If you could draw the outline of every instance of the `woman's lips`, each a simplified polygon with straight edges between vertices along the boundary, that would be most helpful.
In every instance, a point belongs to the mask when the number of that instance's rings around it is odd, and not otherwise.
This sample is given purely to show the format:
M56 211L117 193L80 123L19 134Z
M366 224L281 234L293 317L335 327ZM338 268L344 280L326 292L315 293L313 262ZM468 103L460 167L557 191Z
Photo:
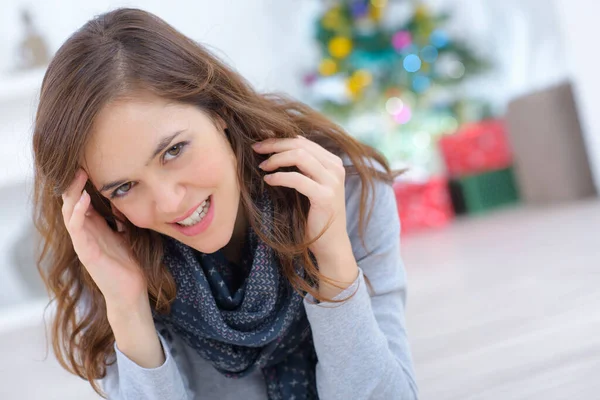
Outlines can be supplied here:
M193 207L181 217L177 218L174 220L169 223L175 223L183 221L191 215L199 208L201 204L203 204L205 200Z
M182 234L186 236L194 236L199 234L205 231L210 225L214 217L215 209L215 203L212 195L208 197L209 203L209 207L206 214L202 220L194 225L190 226L183 226L179 224L175 223L170 223L174 228ZM192 210L195 211L196 209Z

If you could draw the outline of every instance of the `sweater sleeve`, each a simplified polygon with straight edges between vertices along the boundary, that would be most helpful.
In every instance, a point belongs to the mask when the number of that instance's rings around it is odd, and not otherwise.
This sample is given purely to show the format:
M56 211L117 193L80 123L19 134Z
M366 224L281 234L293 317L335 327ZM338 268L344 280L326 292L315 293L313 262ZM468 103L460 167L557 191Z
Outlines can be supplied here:
M189 387L187 378L183 375L174 359L174 351L171 347L170 343L161 332L157 331L165 356L165 362L161 366L149 369L139 366L119 350L115 342L114 347L117 361L107 367L106 376L99 381L109 400L190 400L195 397ZM168 338L168 332L163 331Z
M315 304L313 296L305 296L304 304L311 327L318 360L316 374L318 392L321 399L417 399L417 390L405 324L406 275L400 255L400 226L394 192L391 185L376 180L374 191L369 197L367 211L374 198L374 206L371 217L366 226L363 245L359 234L358 217L360 194L360 179L356 176L350 176L346 182L346 209L348 217L348 231L359 270L359 276L351 286L336 296L336 300L354 296L342 303L324 302ZM370 294L366 288L365 274L375 290Z

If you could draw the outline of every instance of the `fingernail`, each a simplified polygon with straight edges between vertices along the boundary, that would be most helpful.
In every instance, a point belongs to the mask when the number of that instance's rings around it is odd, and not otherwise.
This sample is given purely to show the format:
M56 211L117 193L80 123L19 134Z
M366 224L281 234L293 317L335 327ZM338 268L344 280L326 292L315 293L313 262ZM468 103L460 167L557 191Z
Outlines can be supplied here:
M263 169L266 164L266 160L262 162L257 166L262 169Z
M262 145L262 143L260 142L258 142L252 145L253 149L259 149Z
M79 201L80 202L82 202L84 198L87 193L85 189L84 190L81 195Z

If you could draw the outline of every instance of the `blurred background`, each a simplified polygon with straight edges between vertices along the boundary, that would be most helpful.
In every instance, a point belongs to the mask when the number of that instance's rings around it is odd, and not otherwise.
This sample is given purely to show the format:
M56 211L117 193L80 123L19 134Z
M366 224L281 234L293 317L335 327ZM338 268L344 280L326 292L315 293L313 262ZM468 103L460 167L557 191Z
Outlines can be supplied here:
M321 1L315 0L77 1L5 0L0 7L0 344L0 399L98 399L89 384L64 372L47 349L42 315L48 299L35 267L30 205L32 171L31 136L37 99L45 68L55 51L70 34L95 15L120 6L135 6L151 11L212 50L241 73L260 91L284 91L327 114L359 139L379 149L395 168L409 168L394 184L403 229L402 248L409 281L407 322L422 399L598 399L600 360L600 270L600 204L597 196L600 180L600 88L596 27L600 6L592 0L369 0Z

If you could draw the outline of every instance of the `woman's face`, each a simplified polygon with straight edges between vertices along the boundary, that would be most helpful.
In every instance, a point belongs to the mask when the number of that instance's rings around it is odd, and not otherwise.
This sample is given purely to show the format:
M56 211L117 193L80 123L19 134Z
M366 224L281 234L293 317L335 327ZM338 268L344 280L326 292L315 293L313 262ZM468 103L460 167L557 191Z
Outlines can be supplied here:
M231 238L238 213L240 194L236 170L236 160L231 147L223 131L225 127L221 120L217 124L198 108L192 106L173 103L154 97L133 99L111 103L103 109L96 120L90 142L85 150L83 165L95 187L134 225L168 235L204 253L211 253L225 246Z

